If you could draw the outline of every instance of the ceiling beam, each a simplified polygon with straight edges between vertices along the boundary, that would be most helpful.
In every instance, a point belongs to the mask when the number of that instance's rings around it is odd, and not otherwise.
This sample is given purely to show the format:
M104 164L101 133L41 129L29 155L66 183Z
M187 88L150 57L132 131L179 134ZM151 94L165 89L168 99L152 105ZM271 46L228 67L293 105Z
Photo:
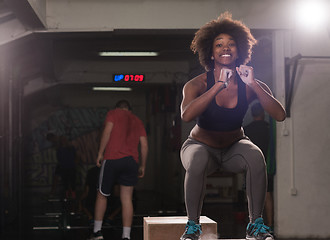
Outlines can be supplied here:
M5 3L16 16L21 23L29 30L41 29L45 29L45 27L27 0L4 0Z

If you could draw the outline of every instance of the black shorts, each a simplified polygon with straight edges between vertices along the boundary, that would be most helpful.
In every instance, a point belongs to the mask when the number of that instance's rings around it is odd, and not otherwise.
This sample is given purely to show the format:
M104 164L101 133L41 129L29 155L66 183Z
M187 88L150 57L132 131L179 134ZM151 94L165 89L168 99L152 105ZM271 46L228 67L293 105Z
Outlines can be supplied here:
M130 157L126 157L119 159L111 160L107 160L103 161L100 171L99 181L98 188L102 195L109 196L113 187L115 183L126 186L135 186L138 181L138 165L136 161L135 161L133 157L129 156Z

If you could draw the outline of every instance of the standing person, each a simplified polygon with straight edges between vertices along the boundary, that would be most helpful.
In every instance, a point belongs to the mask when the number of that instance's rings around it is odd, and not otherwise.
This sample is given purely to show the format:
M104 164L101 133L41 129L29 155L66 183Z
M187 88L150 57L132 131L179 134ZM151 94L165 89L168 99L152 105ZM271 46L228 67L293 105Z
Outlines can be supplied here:
M183 121L188 122L196 120L196 124L191 131L187 140L183 143L180 154L182 163L186 171L184 186L185 201L188 218L185 231L180 240L195 240L200 239L201 230L200 217L205 191L207 175L220 168L225 171L237 173L246 172L246 189L250 222L247 227L246 234L246 239L258 239L266 240L274 238L268 231L268 227L264 225L262 215L265 197L267 181L266 169L264 157L260 149L245 137L242 127L243 120L249 105L253 100L258 99L265 110L277 121L283 121L286 116L284 108L273 96L268 86L264 83L254 78L254 72L252 67L245 65L250 61L252 48L256 41L249 29L241 21L233 20L230 13L225 12L216 19L207 23L196 32L190 48L198 54L201 65L205 68L206 72L187 82L183 88L183 98L181 104L181 117Z
M272 156L269 155L270 133L270 127L269 123L265 121L265 114L264 110L259 102L258 102L251 106L251 111L253 119L251 123L244 127L244 131L251 141L259 147L268 163L268 162ZM265 202L266 222L269 227L270 227L269 231L273 234L274 229L273 218L274 213L273 200L273 183L274 175L272 172L268 171L269 167L267 165L267 179L268 181L267 186L267 190Z
M65 194L64 198L71 198L75 199L76 197L75 189L76 181L76 166L77 156L75 147L71 144L65 136L57 136L52 133L48 133L46 137L48 141L52 142L56 149L57 164L55 170L52 188L51 195L53 195L56 191L60 177L63 183L64 187Z
M251 112L253 119L253 121L244 127L244 131L246 136L255 144L260 148L265 158L267 156L268 148L270 140L270 136L269 123L265 121L265 114L264 110L259 102L254 103L251 108Z
M61 175L62 180L64 184L65 193L65 197L75 199L76 197L75 186L76 188L76 167L77 155L75 147L71 144L65 136L60 136L59 145L58 149L57 150L57 156L59 163Z
M96 165L101 168L95 207L94 227L91 239L104 239L101 230L104 216L107 206L107 199L115 182L120 183L120 198L122 206L122 220L123 228L122 239L128 240L130 237L131 227L133 219L133 205L132 201L133 189L138 181L138 177L143 178L145 171L148 149L148 143L145 129L141 120L131 112L130 104L125 100L121 100L116 104L116 108L108 112L106 117L105 124L101 139ZM139 145L140 144L141 160L139 168Z
M80 196L79 203L79 209L84 212L87 216L90 224L94 224L94 213L96 197L97 193L97 188L96 190L98 179L100 167L94 166L87 171L87 175L86 178L82 195Z
M52 181L52 185L50 195L52 197L56 194L59 182L60 176L60 168L58 160L57 161L57 162L54 173ZM50 141L56 149L57 150L59 143L59 137L57 136L53 133L48 133L46 136L47 141Z

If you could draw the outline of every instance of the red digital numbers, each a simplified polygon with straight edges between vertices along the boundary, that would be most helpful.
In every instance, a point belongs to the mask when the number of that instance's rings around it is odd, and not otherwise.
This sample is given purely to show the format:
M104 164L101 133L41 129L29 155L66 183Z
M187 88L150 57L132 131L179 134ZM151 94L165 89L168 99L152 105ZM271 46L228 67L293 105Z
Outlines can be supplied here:
M144 75L137 75L128 74L124 75L124 81L129 82L129 81L132 82L132 81L135 82L139 82L144 81Z

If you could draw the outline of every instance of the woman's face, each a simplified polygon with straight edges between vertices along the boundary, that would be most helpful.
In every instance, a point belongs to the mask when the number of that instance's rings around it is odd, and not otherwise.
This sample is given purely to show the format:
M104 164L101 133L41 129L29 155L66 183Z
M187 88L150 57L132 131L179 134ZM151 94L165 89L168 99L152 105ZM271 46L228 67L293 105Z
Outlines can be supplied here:
M227 34L223 33L221 33L214 39L213 44L213 49L212 56L214 60L215 65L221 65L229 67L234 66L235 66L235 62L238 57L238 51L235 40L234 41L233 37Z

